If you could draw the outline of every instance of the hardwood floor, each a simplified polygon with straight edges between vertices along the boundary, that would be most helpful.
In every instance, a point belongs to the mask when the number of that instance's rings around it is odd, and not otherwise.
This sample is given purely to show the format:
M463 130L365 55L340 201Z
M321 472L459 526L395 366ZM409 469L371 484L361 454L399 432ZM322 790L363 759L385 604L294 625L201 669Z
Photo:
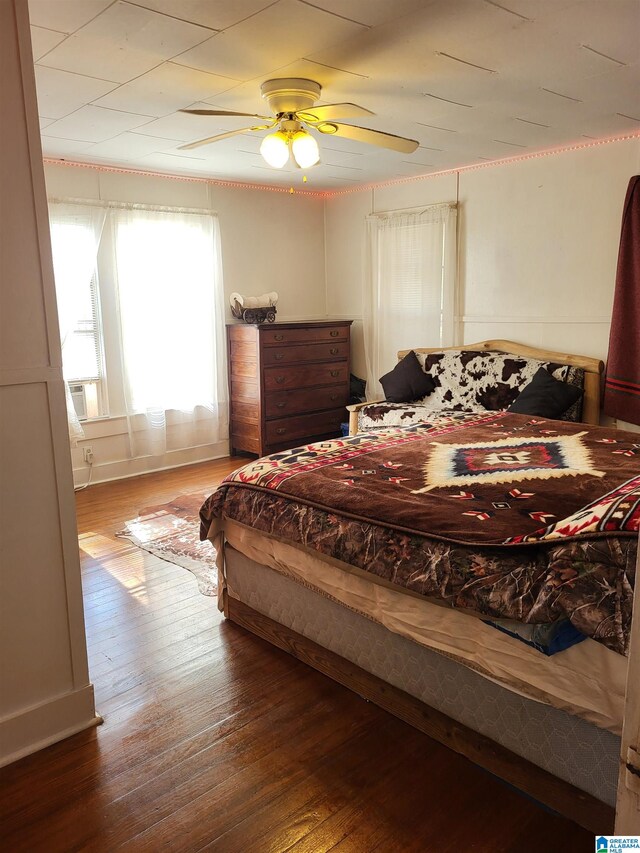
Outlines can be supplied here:
M544 850L574 853L593 850L593 837L565 819L552 815L464 759L280 651L221 618L212 599L200 595L191 573L139 550L113 534L142 507L163 502L185 492L211 488L242 460L229 459L92 487L77 496L90 668L104 725L68 739L0 771L2 787L2 850L50 853L77 851L181 851L332 853L424 853L428 850L522 853Z

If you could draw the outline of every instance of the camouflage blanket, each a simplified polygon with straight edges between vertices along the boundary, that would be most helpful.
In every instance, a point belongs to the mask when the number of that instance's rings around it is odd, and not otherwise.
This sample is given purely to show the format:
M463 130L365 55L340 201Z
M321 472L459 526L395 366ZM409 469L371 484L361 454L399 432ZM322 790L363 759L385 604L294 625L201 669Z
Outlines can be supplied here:
M569 618L578 630L623 654L627 651L640 514L640 438L632 433L498 412L485 414L451 413L434 417L432 422L362 434L274 454L249 464L230 475L201 508L201 536L205 539L218 519L226 517L290 542L303 545L407 589L489 617L541 624Z

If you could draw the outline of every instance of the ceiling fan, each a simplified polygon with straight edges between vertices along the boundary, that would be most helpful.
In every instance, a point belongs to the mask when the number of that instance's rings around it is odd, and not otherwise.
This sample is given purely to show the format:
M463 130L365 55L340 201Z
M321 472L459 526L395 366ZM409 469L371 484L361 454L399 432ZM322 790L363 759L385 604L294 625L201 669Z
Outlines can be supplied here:
M269 116L224 110L188 109L180 111L189 114L215 116L243 116L261 119L264 123L226 132L179 146L180 150L187 150L244 133L271 129L278 126L276 131L267 135L261 143L260 152L268 164L276 168L282 168L291 156L295 164L301 168L308 168L319 162L320 154L317 141L306 128L312 128L323 134L336 136L389 149L407 154L416 150L420 144L416 141L385 132L338 122L337 119L374 115L370 110L351 103L343 103L314 106L321 94L321 86L317 82L300 78L281 78L265 81L261 86L261 92L273 115Z

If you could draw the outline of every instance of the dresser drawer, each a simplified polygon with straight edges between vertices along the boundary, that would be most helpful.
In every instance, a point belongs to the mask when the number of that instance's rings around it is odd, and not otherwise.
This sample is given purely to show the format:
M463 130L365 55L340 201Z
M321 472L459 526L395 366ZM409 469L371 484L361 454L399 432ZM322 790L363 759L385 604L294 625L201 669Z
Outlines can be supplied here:
M276 328L272 329L262 327L260 333L263 345L269 346L286 344L326 342L337 341L346 341L349 337L349 324L339 326L325 326L281 329Z
M332 411L268 421L266 425L266 440L268 445L274 445L294 439L302 439L312 436L328 433L340 433L340 423L345 419L344 407Z
M263 354L263 364L267 366L281 364L297 364L305 362L340 359L346 359L349 354L349 342L342 342L314 344L306 345L276 346L265 347Z
M345 383L339 385L313 389L301 389L279 392L271 392L265 397L266 418L281 418L286 416L332 408L339 406L346 406L348 401L348 390Z
M344 362L323 364L314 364L303 366L268 367L264 369L264 386L267 391L273 391L300 388L307 388L319 385L337 384L348 380L348 364Z

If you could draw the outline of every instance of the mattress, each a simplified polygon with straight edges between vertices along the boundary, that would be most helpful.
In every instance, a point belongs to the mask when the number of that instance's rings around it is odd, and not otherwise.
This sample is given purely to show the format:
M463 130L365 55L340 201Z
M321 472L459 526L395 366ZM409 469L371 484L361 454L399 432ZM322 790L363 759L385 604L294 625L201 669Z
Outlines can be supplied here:
M400 636L462 664L482 677L497 684L515 694L569 713L617 735L621 732L624 703L627 662L625 657L590 639L550 657L491 627L471 613L443 607L389 583L383 582L354 567L323 555L311 548L291 543L226 518L223 525L226 543L250 559L333 601ZM220 537L216 543L220 553L220 594L227 586Z

